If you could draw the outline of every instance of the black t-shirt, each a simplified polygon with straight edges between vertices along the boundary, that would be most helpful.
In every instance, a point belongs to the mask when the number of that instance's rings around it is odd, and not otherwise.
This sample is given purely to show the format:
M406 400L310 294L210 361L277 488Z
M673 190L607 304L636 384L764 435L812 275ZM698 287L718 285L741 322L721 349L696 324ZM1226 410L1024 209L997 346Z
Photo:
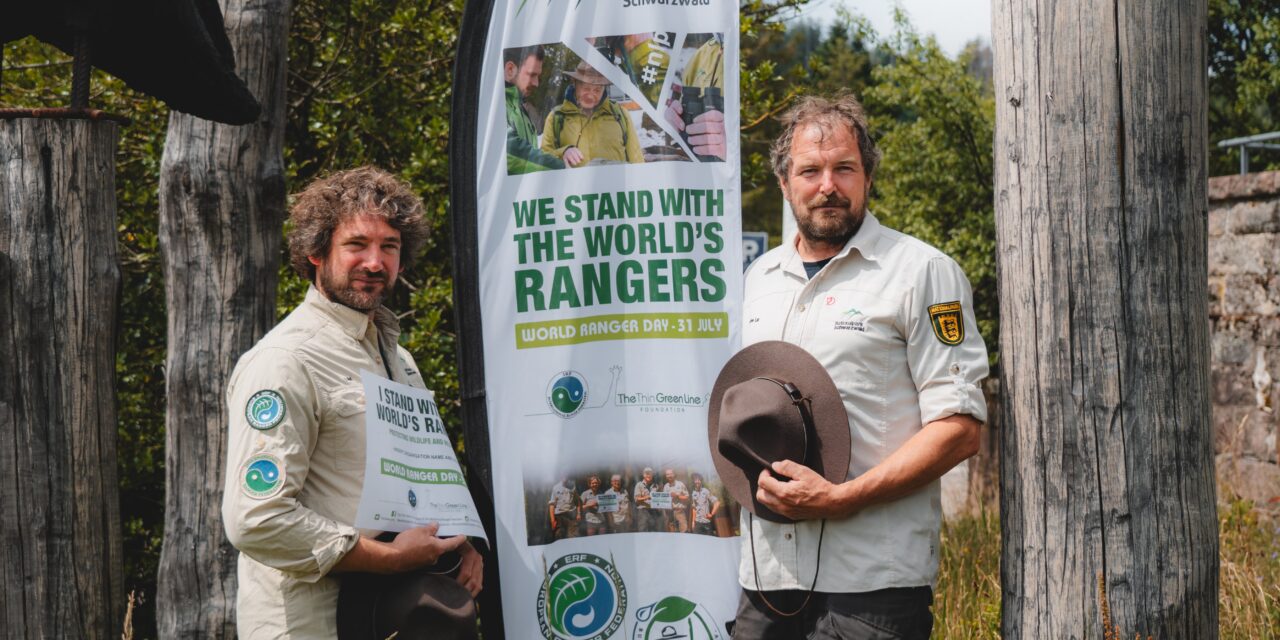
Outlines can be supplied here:
M814 262L803 262L804 268L809 279L811 279L827 264L833 259L830 256L829 258Z

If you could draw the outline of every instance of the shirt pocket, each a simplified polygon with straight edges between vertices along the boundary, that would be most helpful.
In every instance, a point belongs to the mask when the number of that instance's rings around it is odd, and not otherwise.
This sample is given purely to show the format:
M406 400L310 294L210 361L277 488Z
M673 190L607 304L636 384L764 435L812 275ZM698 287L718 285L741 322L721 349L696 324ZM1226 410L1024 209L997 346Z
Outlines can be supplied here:
M782 340L787 319L795 293L790 291L776 291L759 295L745 302L743 309L743 346L767 340Z
M322 455L331 460L334 468L343 471L363 471L365 460L365 418L366 400L363 386L347 386L338 388L331 393L332 403L327 422L321 430L321 441L317 447L317 454Z

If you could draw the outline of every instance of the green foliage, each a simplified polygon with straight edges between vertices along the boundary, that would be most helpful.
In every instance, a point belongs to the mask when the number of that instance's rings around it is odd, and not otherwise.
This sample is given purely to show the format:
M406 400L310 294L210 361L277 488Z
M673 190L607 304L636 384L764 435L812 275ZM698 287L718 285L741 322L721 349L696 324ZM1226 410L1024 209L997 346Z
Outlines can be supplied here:
M998 304L996 274L993 177L994 102L980 80L968 73L969 58L949 59L932 38L921 38L901 17L895 34L883 46L891 56L891 62L874 68L873 83L863 96L884 158L877 174L871 207L886 225L912 235L942 250L960 264L973 286L976 319L995 362L998 343Z
M785 31L763 31L755 41L743 40L743 228L770 231L773 245L780 241L782 200L768 161L769 146L780 131L776 118L799 94L853 92L868 110L872 134L884 156L876 175L870 207L886 225L918 237L957 259L973 285L979 327L994 356L997 345L998 305L995 275L992 152L994 109L989 81L971 73L989 71L989 51L975 46L957 59L948 58L933 39L921 38L901 15L894 33L882 41L865 20L846 14L823 35L819 28L804 23Z
M934 604L934 637L971 640L1000 638L1001 611L1000 606L1001 590L999 578L1000 560L1000 524L998 514L984 510L976 515L944 522L942 527L938 583Z
M1280 513L1273 508L1269 511L1262 510L1248 500L1236 499L1219 510L1220 532L1220 629L1224 638L1280 638Z
M1238 174L1239 149L1221 150L1215 146L1220 140L1280 130L1280 61L1280 0L1208 0L1209 90L1210 175ZM1280 151L1250 150L1250 171L1280 170Z
M286 151L290 189L297 192L318 175L371 163L406 179L421 194L434 234L412 268L400 276L402 285L389 306L402 312L403 342L417 360L427 385L433 389L455 443L461 444L448 217L448 137L453 64L463 4L462 0L434 0L427 2L372 0L329 2L314 0L295 3L291 20ZM308 285L282 261L278 306L282 315L298 304Z

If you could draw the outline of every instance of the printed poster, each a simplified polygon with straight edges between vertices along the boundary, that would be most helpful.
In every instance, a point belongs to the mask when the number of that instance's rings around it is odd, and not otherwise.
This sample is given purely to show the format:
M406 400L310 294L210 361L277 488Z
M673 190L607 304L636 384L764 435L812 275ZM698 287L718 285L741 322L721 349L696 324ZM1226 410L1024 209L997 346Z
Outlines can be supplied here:
M707 404L716 375L739 345L742 279L741 194L739 179L738 4L722 0L496 0L492 14L479 102L477 224L486 385L505 629L509 639L722 638L738 604L738 510L714 472L706 436ZM713 523L695 533L687 501L673 501L664 485L709 489L724 504Z
M355 526L366 529L398 532L433 522L439 525L438 536L462 535L487 538L431 391L402 384L362 370L361 375L366 401L366 471L361 499L358 505Z

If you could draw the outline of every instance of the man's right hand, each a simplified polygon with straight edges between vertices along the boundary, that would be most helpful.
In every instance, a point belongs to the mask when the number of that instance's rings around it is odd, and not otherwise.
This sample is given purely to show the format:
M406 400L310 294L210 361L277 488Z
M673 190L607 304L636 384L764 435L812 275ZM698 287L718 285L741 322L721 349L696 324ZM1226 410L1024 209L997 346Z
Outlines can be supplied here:
M708 110L697 116L687 129L688 141L695 154L706 156L714 156L724 161L726 154L726 142L724 117L723 113L717 110Z
M362 536L357 540L357 544L333 567L333 572L364 572L386 574L402 573L435 563L444 553L455 550L467 541L466 536L459 535L448 538L437 538L438 524L431 523L399 533L392 542L384 543Z

